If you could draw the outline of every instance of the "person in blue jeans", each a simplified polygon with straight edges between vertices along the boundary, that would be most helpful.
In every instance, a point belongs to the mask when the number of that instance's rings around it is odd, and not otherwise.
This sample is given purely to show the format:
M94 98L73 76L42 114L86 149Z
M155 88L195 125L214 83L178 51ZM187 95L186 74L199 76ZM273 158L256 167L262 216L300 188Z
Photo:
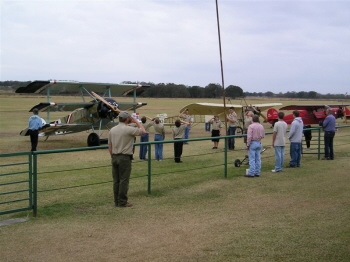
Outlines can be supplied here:
M262 148L261 139L265 137L265 132L264 128L259 122L259 116L254 114L253 119L253 123L248 127L247 138L247 147L249 151L248 155L249 157L249 166L250 166L248 174L245 175L245 177L249 177L251 178L260 176L261 168L261 157L260 153Z
M189 113L189 109L185 109L178 117L182 119L184 121L188 123L189 123L186 128L184 134L184 139L189 139L189 137L191 126L192 118L190 114ZM188 144L188 142L184 142L184 144Z
M145 134L141 135L140 140L140 142L149 142L149 129L152 125L152 122L146 123L147 119L147 118L150 119L149 117L143 116L141 119L142 125L144 128L146 132ZM147 160L146 156L147 154L148 149L148 145L140 145L140 149L139 156L140 160Z
M299 116L299 111L295 110L293 112L294 121L292 122L289 134L290 146L290 155L291 159L287 168L291 168L300 167L301 158L302 146L303 124L302 118L300 117Z
M283 168L285 149L286 137L287 127L287 123L283 120L284 116L284 112L279 112L278 115L278 120L279 121L274 124L274 131L272 141L272 146L274 147L275 151L275 169L271 170L271 172L281 172Z
M157 116L154 120L153 125L155 131L154 140L155 141L163 141L165 138L165 130L164 126L160 121L158 117ZM163 159L163 145L162 143L159 143L155 144L155 159L158 161L162 161Z
M228 130L227 135L231 136L234 135L237 127L237 115L235 111L234 112L234 107L230 107L229 112L231 112L227 115L226 116L228 126ZM233 137L228 139L228 149L230 150L234 150L235 148L235 138Z

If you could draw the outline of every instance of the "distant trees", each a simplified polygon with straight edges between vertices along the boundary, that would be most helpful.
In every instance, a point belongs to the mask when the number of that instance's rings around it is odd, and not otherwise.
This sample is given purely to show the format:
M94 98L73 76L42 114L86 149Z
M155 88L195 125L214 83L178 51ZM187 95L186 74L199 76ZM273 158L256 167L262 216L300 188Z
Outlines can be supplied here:
M243 92L242 88L238 87L240 86L229 85L225 90L225 96L228 97L234 98L238 97L242 97L244 96L244 92Z
M183 84L167 83L160 83L156 84L152 82L146 82L124 81L123 84L133 84L137 83L150 85L151 87L141 94L142 97L169 98L219 98L223 96L223 90L221 85L217 83L211 83L204 87L198 86L187 86ZM302 91L298 92L292 91L288 91L285 93L280 92L276 94L270 91L264 92L244 92L240 86L230 85L225 88L225 97L229 98L248 97L264 97L289 98L312 99L340 99L349 98L344 96L344 94L320 94L315 91L308 91L310 92ZM10 90L15 91L18 87L27 85L30 81L25 82L21 81L0 81L0 89L5 90Z

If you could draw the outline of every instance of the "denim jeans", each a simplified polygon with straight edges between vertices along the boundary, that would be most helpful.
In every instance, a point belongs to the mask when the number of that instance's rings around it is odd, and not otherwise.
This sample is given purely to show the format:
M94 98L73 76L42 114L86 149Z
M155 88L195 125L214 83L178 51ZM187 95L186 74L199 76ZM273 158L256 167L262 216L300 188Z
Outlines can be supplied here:
M156 160L163 160L163 144L155 144L155 156ZM154 141L163 141L163 136L158 134L155 134L154 139Z
M139 158L142 159L146 159L146 157L148 145L141 145L140 147ZM149 142L149 134L147 133L143 135L141 135L140 140L140 142Z
M189 138L190 128L191 128L190 125L187 125L187 126L184 133L184 139L188 139ZM186 143L188 142L183 142Z
M327 131L325 131L324 138L324 144L325 158L327 158L334 159L333 144L333 139L335 135L335 132Z
M234 149L235 145L235 139L234 137L232 138L228 138L228 148L230 149ZM235 135L236 127L236 126L232 127L229 127L228 130L228 134L226 135L232 136L230 135Z
M290 147L290 158L291 156L290 166L297 167L301 166L300 165L301 155L301 148L302 144L301 143L297 143L291 142Z
M257 141L253 141L250 143L249 150L249 171L248 175L250 176L254 176L254 175L258 176L260 175L261 167L261 157L260 153L262 146L261 142Z
M274 147L275 151L275 170L278 171L282 171L284 162L285 146L276 146Z

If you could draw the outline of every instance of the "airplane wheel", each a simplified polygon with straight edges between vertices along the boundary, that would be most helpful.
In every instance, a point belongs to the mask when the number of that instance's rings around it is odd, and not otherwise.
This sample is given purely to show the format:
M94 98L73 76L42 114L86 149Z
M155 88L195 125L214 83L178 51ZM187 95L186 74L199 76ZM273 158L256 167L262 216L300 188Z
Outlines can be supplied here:
M89 147L94 146L99 146L100 144L100 139L97 133L92 133L88 136L87 141L87 143Z
M239 135L243 134L243 129L241 127L237 127L236 130L235 134L241 134Z
M240 167L241 163L242 162L238 159L236 159L234 163L235 167Z

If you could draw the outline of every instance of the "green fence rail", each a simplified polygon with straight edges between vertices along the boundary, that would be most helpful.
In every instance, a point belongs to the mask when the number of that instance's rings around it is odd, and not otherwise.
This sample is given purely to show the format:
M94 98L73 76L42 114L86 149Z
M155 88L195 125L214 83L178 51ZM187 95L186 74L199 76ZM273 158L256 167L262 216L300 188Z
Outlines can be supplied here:
M75 152L97 150L103 150L108 149L108 146L104 146L49 150L30 152L4 154L0 154L1 163L0 166L0 184L1 188L0 193L0 207L5 205L5 210L0 209L0 215L24 211L29 210L33 210L33 216L37 216L37 194L38 190L37 186L38 162L38 156L48 154L55 154L71 152ZM152 176L152 145L157 144L164 144L177 142L181 141L185 142L195 142L208 140L212 140L212 137L206 137L202 138L195 138L179 140L169 140L134 143L135 146L146 145L148 146L147 188L148 194L151 194ZM317 138L313 140L316 147L316 152L311 152L303 151L303 154L317 154L319 160L322 154L321 149L323 142L322 130L319 126L315 128L304 129L307 130L313 130ZM228 168L228 159L227 155L228 151L228 139L233 137L238 138L246 136L247 135L236 135L234 136L221 136L220 139L225 140L223 153L224 159L223 170L224 168L224 177L227 178ZM338 126L337 129L350 127L350 125ZM2 161L5 159L14 159L13 162L7 161ZM268 135L273 134L273 132L267 132L264 134ZM19 203L25 203L21 206L18 206ZM14 208L12 204L17 204ZM16 188L16 186L20 186L20 188Z
M0 166L0 189L1 187L0 196L0 215L30 210L34 210L34 204L33 197L36 192L34 189L33 184L36 183L36 176L32 172L32 156L30 152L25 152L21 153L1 154L0 156L3 160L7 158L12 159L9 161L16 161L18 162L6 163L1 163Z

